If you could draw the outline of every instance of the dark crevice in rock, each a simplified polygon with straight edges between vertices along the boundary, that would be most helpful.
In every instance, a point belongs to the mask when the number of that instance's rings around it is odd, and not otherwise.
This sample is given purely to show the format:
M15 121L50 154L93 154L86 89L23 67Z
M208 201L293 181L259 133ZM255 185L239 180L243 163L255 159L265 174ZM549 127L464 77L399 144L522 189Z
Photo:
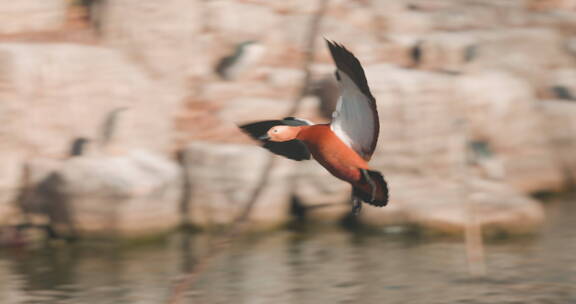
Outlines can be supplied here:
M189 216L192 190L192 184L190 175L188 171L188 166L186 156L186 152L183 150L179 150L176 155L176 159L180 169L182 178L182 184L181 196L179 206L179 210L181 217L181 227L188 229L193 227L190 221Z

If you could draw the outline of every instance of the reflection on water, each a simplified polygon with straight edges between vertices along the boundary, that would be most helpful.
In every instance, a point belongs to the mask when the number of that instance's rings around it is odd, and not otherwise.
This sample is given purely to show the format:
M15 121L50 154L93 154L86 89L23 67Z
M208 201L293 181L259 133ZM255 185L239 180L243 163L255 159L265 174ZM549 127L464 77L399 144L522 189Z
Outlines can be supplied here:
M576 204L559 203L549 206L550 220L541 235L535 238L492 243L487 246L489 276L485 279L473 279L468 276L463 245L456 241L423 240L408 236L355 233L338 230L305 233L285 231L243 240L214 260L209 272L204 275L198 285L187 293L188 302L217 303L501 303L576 303ZM0 303L87 303L164 303L175 280L193 266L195 256L202 254L207 241L206 236L178 236L166 243L121 250L109 247L66 247L29 251L0 250Z

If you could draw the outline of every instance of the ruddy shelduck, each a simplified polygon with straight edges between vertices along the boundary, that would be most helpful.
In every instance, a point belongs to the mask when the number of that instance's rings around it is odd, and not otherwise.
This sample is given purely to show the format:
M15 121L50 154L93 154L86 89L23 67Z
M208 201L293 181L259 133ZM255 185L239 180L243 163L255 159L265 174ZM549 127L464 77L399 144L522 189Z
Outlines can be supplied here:
M352 193L353 213L357 214L361 208L361 201L380 207L385 206L388 201L388 189L387 184L380 172L369 169L368 163L376 147L379 133L379 121L375 98L371 94L362 66L356 57L342 45L326 40L329 49L337 68L335 75L340 85L341 93L332 121L328 124L313 124L309 121L292 117L288 117L281 120L271 120L252 123L240 126L241 129L253 138L259 140L265 148L272 152L294 160L308 160L311 155L334 176L351 184L353 188Z

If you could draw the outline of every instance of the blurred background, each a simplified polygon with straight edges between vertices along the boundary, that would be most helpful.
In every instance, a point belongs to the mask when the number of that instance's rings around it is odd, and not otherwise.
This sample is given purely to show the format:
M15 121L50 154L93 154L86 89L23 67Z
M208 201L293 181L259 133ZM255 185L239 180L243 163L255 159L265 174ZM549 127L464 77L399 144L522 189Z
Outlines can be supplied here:
M576 199L573 193L576 168L576 0L178 0L21 0L0 2L0 303L547 303L576 303ZM365 207L357 218L350 215L350 186L333 177L315 162L296 162L272 156L239 131L236 125L257 120L281 118L289 114L319 122L328 122L339 93L323 37L342 43L361 60L378 105L381 128L378 148L370 164L386 176L392 199L386 208Z

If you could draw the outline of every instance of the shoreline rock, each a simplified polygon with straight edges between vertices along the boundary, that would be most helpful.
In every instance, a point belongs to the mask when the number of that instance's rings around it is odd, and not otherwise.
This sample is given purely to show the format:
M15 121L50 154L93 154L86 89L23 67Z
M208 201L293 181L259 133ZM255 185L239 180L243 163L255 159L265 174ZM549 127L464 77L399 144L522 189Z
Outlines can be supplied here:
M139 237L175 229L179 225L181 218L177 208L181 197L181 179L180 170L174 162L154 153L134 150L124 155L114 156L99 156L77 157L64 161L55 169L37 182L31 193L22 203L25 214L31 215L35 214L47 217L57 233L63 236L94 238Z

